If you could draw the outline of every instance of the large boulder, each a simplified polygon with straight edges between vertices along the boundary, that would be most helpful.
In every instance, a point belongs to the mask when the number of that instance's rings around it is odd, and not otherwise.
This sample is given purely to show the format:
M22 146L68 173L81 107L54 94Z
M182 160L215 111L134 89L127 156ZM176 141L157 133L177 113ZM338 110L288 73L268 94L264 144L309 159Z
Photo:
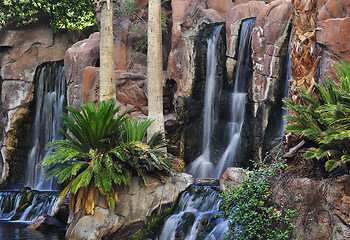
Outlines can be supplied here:
M173 11L172 44L172 46L168 62L168 70L169 78L174 79L177 85L177 96L188 97L191 92L195 75L194 68L195 70L195 63L196 53L194 52L195 44L194 40L200 30L204 28L208 24L219 22L224 22L226 19L212 8L208 9L204 1L196 0L192 1L190 0L175 0L171 2ZM180 108L184 102L179 101L178 102Z
M220 186L221 190L225 191L226 190L228 185L231 186L236 187L240 186L249 173L250 172L248 172L241 168L234 167L230 167L224 172L220 179Z
M290 32L290 26L292 6L290 0L276 0L261 10L256 20L252 35L253 63L254 71L252 87L251 91L254 103L266 100L271 101L276 101L278 97L278 90L281 89L278 81L286 81L281 77L285 77L286 68L288 44Z
M81 88L82 90L82 82L84 69L88 66L95 66L99 58L99 32L90 35L89 39L85 39L76 43L66 51L64 59L65 65L65 70L67 85L67 97L68 105L77 107L81 103L82 95Z
M86 97L84 91L86 91L86 86L84 86L84 81L93 82L99 79L95 72L99 72L99 49L100 33L97 32L90 35L90 37L76 43L70 48L66 52L64 60L65 64L67 87L67 99L68 105L75 107L84 102ZM133 52L130 46L126 46L126 44L115 38L114 47L114 54L115 58L114 63L115 70L120 71L136 71L140 70L140 62L145 63L144 55ZM128 68L129 65L132 66L133 70Z
M117 191L119 202L114 212L109 210L104 199L101 196L97 207L96 205L94 215L83 215L78 213L73 217L66 234L66 239L102 239L104 236L113 234L114 239L127 239L125 237L121 238L119 234L124 234L123 229L133 229L132 234L145 227L152 217L159 215L168 207L175 203L179 193L186 189L189 185L193 183L193 177L187 174L179 175L167 178L164 183L154 178L150 178L148 184L144 185L141 179L137 177L133 177L129 186L120 187Z

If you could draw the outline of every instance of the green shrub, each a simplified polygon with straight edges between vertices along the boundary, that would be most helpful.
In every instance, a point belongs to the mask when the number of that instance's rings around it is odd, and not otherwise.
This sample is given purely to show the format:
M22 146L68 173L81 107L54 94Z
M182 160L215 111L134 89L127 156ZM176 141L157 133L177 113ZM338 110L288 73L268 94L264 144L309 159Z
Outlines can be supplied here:
M116 190L119 185L128 185L132 175L140 175L147 184L147 176L151 174L161 176L168 174L170 170L172 156L161 151L164 146L164 139L160 133L154 134L148 144L144 141L147 129L152 122L148 120L138 122L126 117L124 113L116 117L121 107L116 107L114 101L108 102L100 102L97 110L93 102L89 102L88 105L80 105L81 112L71 107L66 107L70 114L63 114L64 122L67 131L60 129L66 140L54 141L47 146L53 149L53 153L41 162L41 166L47 170L46 178L58 177L58 182L67 185L58 197L61 201L70 191L73 195L69 206L76 211L81 210L88 214L93 214L100 194L105 195L109 208L113 210L118 200Z
M340 65L336 65L335 69L339 77L340 81L339 85L330 78L319 84L316 84L316 90L320 96L319 98L309 93L304 89L299 89L301 102L299 106L289 99L285 99L287 109L293 113L284 117L288 122L286 132L296 133L304 136L314 142L314 146L307 151L303 156L307 159L311 159L315 158L321 160L326 160L325 167L327 171L333 171L339 166L346 163L350 160L350 71L350 67L349 63L342 61Z
M96 24L94 0L84 0L76 1L62 0L58 1L54 0L2 0L0 3L0 29L8 22L12 20L17 21L19 25L27 24L38 20L38 16L43 15L50 15L50 25L53 30L56 30L60 28L73 29L82 29L92 25Z
M286 209L271 202L272 198L270 188L270 178L274 175L277 168L275 167L270 169L255 170L248 174L246 178L239 187L230 187L222 194L223 200L220 206L224 216L229 218L229 231L225 233L225 239L263 239L265 240L270 239L278 240L285 239L289 239L291 234L295 227L293 224L291 219L295 214L295 210Z

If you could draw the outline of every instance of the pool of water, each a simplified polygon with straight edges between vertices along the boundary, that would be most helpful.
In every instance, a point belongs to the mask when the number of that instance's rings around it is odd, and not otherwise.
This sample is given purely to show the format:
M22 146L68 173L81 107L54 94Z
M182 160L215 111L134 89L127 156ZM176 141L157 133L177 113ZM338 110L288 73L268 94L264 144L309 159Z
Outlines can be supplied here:
M45 232L33 231L27 230L26 227L30 224L26 223L18 222L4 221L0 221L0 239L3 240L64 240L65 238L65 233L66 229L53 230L49 230Z

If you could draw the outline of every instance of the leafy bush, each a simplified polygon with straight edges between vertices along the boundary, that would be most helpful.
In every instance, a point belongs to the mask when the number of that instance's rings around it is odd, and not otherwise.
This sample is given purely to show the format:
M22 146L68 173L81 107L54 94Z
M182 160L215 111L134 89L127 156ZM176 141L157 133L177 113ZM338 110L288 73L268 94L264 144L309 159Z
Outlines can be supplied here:
M327 171L333 171L339 166L346 163L350 160L350 69L350 64L342 60L341 64L334 67L339 77L340 81L339 85L330 78L319 84L316 84L316 89L320 96L319 98L309 93L304 89L299 89L300 93L301 103L298 105L289 99L284 99L287 105L287 109L293 113L284 117L288 122L285 132L300 134L314 142L314 146L307 151L303 156L307 159L311 159L315 158L321 160L326 160L325 167Z
M81 112L71 107L66 107L70 114L63 114L64 122L68 132L60 129L66 140L54 141L47 146L53 149L53 153L42 161L41 166L47 170L46 174L47 178L58 176L58 182L67 184L59 197L60 202L70 191L73 195L69 206L76 212L80 210L92 215L100 194L105 195L110 209L114 209L118 199L116 192L117 187L123 184L128 185L132 175L140 175L147 184L148 174L155 174L161 177L170 172L172 156L161 151L164 146L164 139L160 133L155 134L148 143L144 142L147 129L152 122L148 120L138 122L125 116L125 112L117 117L120 107L116 107L114 101L100 102L97 110L93 102L89 102L88 105L80 105Z
M53 0L3 0L0 3L0 28L4 26L8 21L13 20L17 21L20 25L34 22L38 19L38 15L49 15L51 18L50 26L55 30L60 28L75 29L82 29L88 26L90 26L96 23L94 1L92 0L82 0L78 1L64 0L57 1Z
M290 219L295 215L295 210L284 209L276 204L272 204L272 198L270 188L270 179L275 173L277 166L273 167L275 168L259 170L255 170L248 174L246 178L239 187L234 187L230 186L222 195L223 199L220 206L224 216L229 218L229 231L225 233L225 239L273 239L278 240L285 239L289 239L291 234L295 227Z

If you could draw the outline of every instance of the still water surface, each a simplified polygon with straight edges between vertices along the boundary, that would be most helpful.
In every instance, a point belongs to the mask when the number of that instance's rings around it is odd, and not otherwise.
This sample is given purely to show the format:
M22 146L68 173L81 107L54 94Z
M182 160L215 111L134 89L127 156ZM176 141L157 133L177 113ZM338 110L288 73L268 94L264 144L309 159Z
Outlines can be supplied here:
M4 221L0 221L0 239L3 240L64 240L65 233L65 229L48 231L46 232L32 231L25 229L28 225L28 223L15 222Z

